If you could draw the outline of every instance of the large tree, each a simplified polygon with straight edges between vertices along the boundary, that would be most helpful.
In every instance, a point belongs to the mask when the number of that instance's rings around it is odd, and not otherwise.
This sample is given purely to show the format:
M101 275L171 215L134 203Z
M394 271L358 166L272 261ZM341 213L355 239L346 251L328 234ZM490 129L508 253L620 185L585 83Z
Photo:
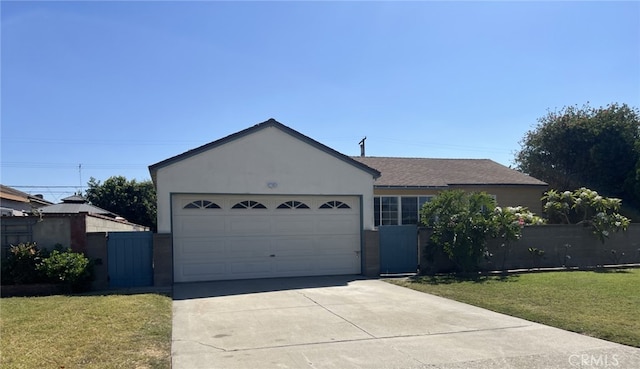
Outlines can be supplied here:
M109 178L103 183L91 177L88 183L88 187L85 196L90 203L121 216L133 223L151 227L152 231L156 229L156 193L152 182L150 180L138 182L135 179L129 180L122 176L114 176Z
M538 120L537 126L526 134L521 143L521 150L516 154L515 161L519 170L549 183L551 188L564 191L585 187L595 189L607 196L618 197L637 208L640 204L640 114L637 108L614 103L604 107L592 108L587 104L582 107L570 106L558 111L549 112Z

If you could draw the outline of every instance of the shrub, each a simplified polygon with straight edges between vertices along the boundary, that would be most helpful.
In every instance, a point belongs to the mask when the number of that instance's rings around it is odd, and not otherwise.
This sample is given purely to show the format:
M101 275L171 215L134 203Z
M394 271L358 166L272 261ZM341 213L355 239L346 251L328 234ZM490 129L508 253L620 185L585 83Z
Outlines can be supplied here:
M545 201L544 210L549 219L549 223L572 224L582 224L586 227L591 228L593 234L603 243L609 236L611 232L615 232L627 230L630 220L618 213L621 206L621 200L616 198L609 198L601 196L595 191L583 187L572 192L570 191L559 192L554 190L547 191L542 199Z
M2 273L3 284L20 284L41 283L46 282L46 275L37 270L37 266L48 256L46 250L40 250L35 243L23 243L11 246L6 260L3 264Z
M492 224L492 216L495 206L495 200L486 193L469 193L458 190L443 191L430 202L425 204L421 210L421 221L434 229L429 241L430 246L442 249L459 271L465 273L477 270L481 259L486 253L486 238L495 232Z
M544 224L544 220L531 212L525 207L497 207L494 199L486 193L466 192L459 190L443 191L430 202L425 204L421 210L421 219L423 224L432 227L433 231L429 241L431 247L442 250L454 264L458 270L464 273L479 269L481 259L493 256L488 252L486 244L489 237L499 238L503 241L501 245L503 249L502 268L504 269L510 250L512 242L521 238L524 225Z
M545 223L543 219L533 213L525 207L521 206L515 207L496 207L491 221L491 225L494 232L493 236L499 238L504 242L500 245L503 249L502 269L505 269L507 259L511 249L512 242L519 240L522 236L522 230L525 226L532 225L540 225Z
M11 247L6 261L2 266L2 284L9 284L59 283L68 285L73 289L83 289L92 278L92 264L83 254L74 252L70 249L63 249L61 245L56 245L56 249L49 253L47 250L40 250L35 243L24 243Z
M44 259L41 263L36 266L36 269L44 273L52 283L63 283L72 286L79 286L89 281L91 276L90 267L90 261L83 254L74 252L69 249L62 251L57 249L52 251L49 257Z

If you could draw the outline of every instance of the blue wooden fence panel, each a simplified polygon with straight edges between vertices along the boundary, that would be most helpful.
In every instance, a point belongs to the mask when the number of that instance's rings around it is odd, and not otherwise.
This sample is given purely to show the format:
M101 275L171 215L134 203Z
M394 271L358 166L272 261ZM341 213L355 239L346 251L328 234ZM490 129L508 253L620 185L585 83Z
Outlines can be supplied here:
M108 261L109 287L132 287L153 286L153 232L109 232L108 237L107 247L108 249Z
M380 271L382 274L405 273L416 273L418 266L418 250L417 229L417 225L400 225L398 226L379 226L380 258Z

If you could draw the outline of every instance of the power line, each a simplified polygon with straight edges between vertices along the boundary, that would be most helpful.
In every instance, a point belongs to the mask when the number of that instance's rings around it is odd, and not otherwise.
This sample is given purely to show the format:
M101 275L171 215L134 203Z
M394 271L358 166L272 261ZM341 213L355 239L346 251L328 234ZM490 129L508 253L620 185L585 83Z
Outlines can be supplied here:
M49 186L37 185L6 185L7 187L18 188L78 188L78 186L77 185L73 186L53 185Z
M187 144L191 145L196 144L202 145L203 141L187 140L111 140L102 140L80 139L58 139L48 138L44 139L30 138L11 138L3 137L3 142L20 143L39 143L62 144L87 145L114 145L118 146L127 145L145 145L168 146L175 146Z
M35 162L1 162L0 167L15 168L78 168L78 164L70 163L57 163ZM147 168L149 164L124 164L108 163L106 164L82 164L82 168L87 169L107 169L136 168Z
M25 192L30 193L43 194L51 200L51 199L55 202L66 196L72 195L78 192L78 186L52 185L5 185L12 188L19 189Z

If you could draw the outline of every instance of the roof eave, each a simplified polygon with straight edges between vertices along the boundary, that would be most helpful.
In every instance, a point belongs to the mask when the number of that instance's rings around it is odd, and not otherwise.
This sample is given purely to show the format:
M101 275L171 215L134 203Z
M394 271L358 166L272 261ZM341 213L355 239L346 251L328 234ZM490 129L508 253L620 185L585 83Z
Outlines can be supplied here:
M450 183L446 185L384 185L375 185L374 183L374 188L395 189L445 189L454 186L484 186L515 187L513 186L522 187L526 186L529 187L548 187L548 184L534 184L512 183Z
M511 187L516 186L523 186L544 187L548 187L549 185L545 183L450 183L449 186L507 186Z
M374 188L379 189L405 189L410 190L431 189L444 189L448 188L448 185L442 185L444 186L436 185L427 186L407 185L375 185L374 183Z

